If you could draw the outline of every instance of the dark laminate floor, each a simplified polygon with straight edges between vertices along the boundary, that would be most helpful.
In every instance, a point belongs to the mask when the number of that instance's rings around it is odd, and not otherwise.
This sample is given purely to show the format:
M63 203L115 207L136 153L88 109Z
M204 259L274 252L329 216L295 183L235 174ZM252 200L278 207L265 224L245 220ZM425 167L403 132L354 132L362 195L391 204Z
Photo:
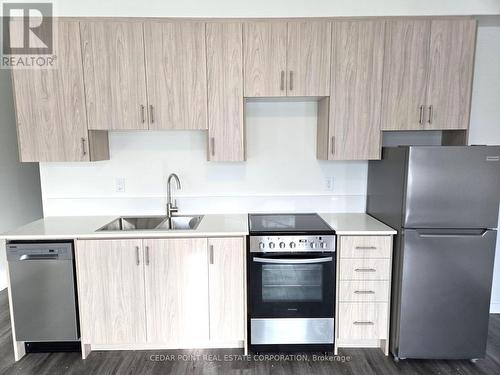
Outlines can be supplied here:
M350 361L340 362L313 361L310 354L308 361L224 361L224 355L230 354L238 355L240 351L223 350L172 351L100 352L92 352L88 359L82 360L79 353L36 354L30 354L17 363L14 363L8 306L7 293L3 290L0 294L0 374L100 374L245 374L347 374L404 374L421 375L437 374L441 375L456 374L466 375L473 374L500 374L500 315L492 315L490 321L487 358L474 364L467 361L440 361L406 360L396 364L390 357L385 357L379 349L344 349L339 353L344 356L351 356ZM154 361L150 359L154 354L178 356L184 354L220 356L221 360L214 358L210 361L195 360Z

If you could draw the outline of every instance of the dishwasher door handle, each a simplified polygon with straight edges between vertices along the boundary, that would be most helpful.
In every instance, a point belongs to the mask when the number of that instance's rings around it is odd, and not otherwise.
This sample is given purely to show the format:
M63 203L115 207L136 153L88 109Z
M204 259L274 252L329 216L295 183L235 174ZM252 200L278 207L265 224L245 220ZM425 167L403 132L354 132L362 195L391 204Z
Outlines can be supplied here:
M40 254L36 255L28 254L24 254L19 257L20 262L21 261L34 260L56 260L60 257L59 256L58 254Z

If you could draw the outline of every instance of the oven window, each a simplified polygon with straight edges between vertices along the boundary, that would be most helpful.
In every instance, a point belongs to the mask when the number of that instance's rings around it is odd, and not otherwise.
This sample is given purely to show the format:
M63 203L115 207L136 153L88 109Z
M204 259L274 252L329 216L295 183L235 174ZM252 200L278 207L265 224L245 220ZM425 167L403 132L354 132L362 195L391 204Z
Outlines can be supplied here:
M267 264L262 266L262 298L263 302L317 302L322 300L323 296L323 265L319 264Z

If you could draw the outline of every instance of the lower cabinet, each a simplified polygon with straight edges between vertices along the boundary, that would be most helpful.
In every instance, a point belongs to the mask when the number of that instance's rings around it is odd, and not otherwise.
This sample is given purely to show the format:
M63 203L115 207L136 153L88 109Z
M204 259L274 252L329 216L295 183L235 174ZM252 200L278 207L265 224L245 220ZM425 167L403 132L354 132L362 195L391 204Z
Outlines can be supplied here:
M145 278L147 329L148 341L154 343L180 344L185 343L207 342L209 338L209 294L207 258L207 239L188 239L144 240L145 260Z
M388 356L389 324L390 290L392 255L392 236L340 236L338 243L339 255L337 289L337 314L336 347L380 347Z
M210 329L210 340L219 342L231 340L244 340L245 336L245 287L246 281L244 276L245 264L245 255L244 251L235 251L235 249L244 249L244 243L242 238L212 238L208 240L209 250L209 273Z
M115 240L97 241L91 240L77 242L77 273L78 295L81 337L88 343L99 344L109 344L146 343L146 324L143 256L142 240Z
M173 239L105 240L78 240L76 248L77 278L82 344L98 349L171 348L242 347L245 339L245 255L243 238L177 238Z

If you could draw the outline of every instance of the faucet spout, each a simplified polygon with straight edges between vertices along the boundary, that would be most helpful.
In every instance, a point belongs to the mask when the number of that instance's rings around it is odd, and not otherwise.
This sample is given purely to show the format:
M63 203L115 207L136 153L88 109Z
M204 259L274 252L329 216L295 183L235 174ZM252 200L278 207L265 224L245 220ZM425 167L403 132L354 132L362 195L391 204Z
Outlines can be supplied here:
M170 218L172 217L172 214L178 211L178 208L176 202L172 203L172 180L174 180L176 184L176 189L181 189L181 184L178 176L174 173L173 173L168 176L167 183L167 217Z

